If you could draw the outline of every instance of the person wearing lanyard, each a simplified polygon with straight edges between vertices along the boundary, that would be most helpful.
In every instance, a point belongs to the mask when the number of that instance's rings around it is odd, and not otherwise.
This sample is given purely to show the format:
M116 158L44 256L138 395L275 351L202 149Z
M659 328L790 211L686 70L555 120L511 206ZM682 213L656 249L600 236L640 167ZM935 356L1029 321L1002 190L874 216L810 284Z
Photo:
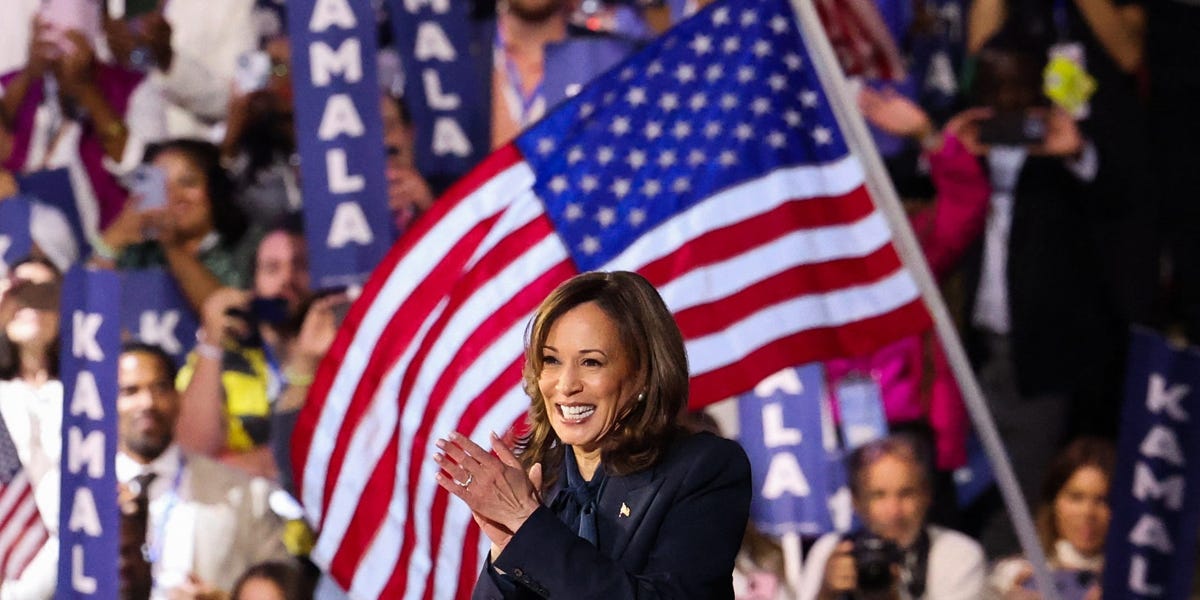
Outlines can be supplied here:
M179 411L179 395L174 386L175 369L171 357L158 347L131 341L123 346L118 362L118 452L115 469L120 484L139 488L148 485L149 511L144 552L153 572L153 598L173 597L180 592L197 594L231 589L238 575L252 565L265 560L286 559L288 555L283 542L283 520L270 511L268 498L276 489L270 482L238 472L202 456L185 452L174 441L174 430Z
M493 43L493 63L491 89L491 117L492 147L496 148L508 142L528 126L542 118L555 104L577 92L582 85L618 62L637 47L635 40L574 26L570 21L569 3L564 0L507 0L499 4Z
M271 438L269 423L273 405L287 385L298 383L300 378L282 362L288 321L297 314L310 293L306 245L297 226L280 225L267 233L258 246L252 275L253 292L224 287L213 293L203 307L197 345L188 358L177 384L182 393L179 444L186 449L214 457L253 474L274 479L278 473L267 444Z

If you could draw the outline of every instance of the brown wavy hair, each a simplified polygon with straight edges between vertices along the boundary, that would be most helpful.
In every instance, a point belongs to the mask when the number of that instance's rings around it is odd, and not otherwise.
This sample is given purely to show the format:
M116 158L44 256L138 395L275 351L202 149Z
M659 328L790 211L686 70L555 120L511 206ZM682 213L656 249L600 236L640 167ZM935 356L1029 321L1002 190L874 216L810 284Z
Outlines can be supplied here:
M1086 467L1094 467L1103 474L1111 486L1117 453L1112 442L1103 438L1087 436L1074 440L1058 454L1048 469L1041 490L1040 502L1036 511L1036 527L1040 543L1049 558L1053 556L1055 544L1060 536L1055 520L1054 507L1057 496L1076 472Z
M557 477L565 448L552 428L538 383L543 365L543 349L551 327L563 315L577 306L593 302L615 323L623 351L627 352L635 377L643 383L641 400L633 402L630 409L600 441L601 462L608 474L622 475L640 471L656 463L673 438L681 433L680 417L688 402L688 367L683 338L673 317L655 288L642 276L629 271L582 273L561 284L540 305L529 325L523 373L525 391L530 398L529 433L517 441L518 454L526 468L542 462L544 486L549 487Z

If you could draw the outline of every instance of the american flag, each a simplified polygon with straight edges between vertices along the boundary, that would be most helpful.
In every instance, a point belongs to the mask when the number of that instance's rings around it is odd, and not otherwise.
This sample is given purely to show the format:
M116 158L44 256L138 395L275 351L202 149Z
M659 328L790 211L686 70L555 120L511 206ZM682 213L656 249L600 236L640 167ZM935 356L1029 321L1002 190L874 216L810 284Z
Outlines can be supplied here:
M0 576L0 580L16 579L49 537L36 505L32 487L23 467L6 425L0 416Z
M320 534L312 557L356 598L467 598L482 558L481 535L462 502L451 502L435 483L434 441L454 429L479 441L523 418L529 401L521 389L522 340L533 309L559 282L586 270L635 270L657 285L685 335L692 374L691 406L698 407L742 392L781 368L827 357L859 354L929 326L916 285L901 265L884 218L873 208L860 163L848 150L786 0L747 0L713 4L601 77L508 146L495 152L436 203L434 210L399 242L369 280L317 374L292 442L301 500Z

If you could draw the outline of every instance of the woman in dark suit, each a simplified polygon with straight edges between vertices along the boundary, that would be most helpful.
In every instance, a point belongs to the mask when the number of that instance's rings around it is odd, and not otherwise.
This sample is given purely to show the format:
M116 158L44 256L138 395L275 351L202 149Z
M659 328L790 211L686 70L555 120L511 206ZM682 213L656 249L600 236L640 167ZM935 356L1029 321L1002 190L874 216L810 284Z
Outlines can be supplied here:
M467 503L492 546L474 593L474 598L733 598L731 574L747 522L751 492L750 467L739 445L708 433L689 434L678 421L688 397L687 359L682 337L671 314L651 284L634 272L584 273L562 284L541 304L532 321L524 371L525 386L531 400L529 433L520 439L514 452L493 434L493 455L457 433L439 442L439 485Z

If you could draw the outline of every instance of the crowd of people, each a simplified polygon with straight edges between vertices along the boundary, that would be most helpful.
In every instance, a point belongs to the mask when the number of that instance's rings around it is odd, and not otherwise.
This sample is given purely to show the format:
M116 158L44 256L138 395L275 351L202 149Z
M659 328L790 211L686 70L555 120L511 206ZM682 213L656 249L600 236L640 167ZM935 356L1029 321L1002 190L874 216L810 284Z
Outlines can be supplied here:
M75 240L62 210L36 200L30 212L31 255L7 266L0 284L0 414L29 477L50 538L19 579L0 581L0 598L50 598L56 586L63 385L59 378L59 299L63 275L75 263L116 270L163 269L176 283L200 326L182 365L159 347L131 340L122 349L117 370L122 591L128 598L311 598L318 571L305 559L313 540L293 496L289 434L350 300L344 292L312 289L305 235L284 0L164 0L138 16L112 14L100 0L7 0L0 17L0 201L19 192L17 177L50 169L67 169L84 238ZM857 77L857 98L928 261L957 320L1053 567L1074 574L1079 598L1097 596L1130 325L1152 326L1184 341L1200 341L1200 213L1187 198L1197 186L1196 120L1189 101L1200 90L1199 47L1188 40L1200 27L1200 7L1188 0L860 0L890 37L898 72ZM492 546L475 597L513 598L563 589L631 598L639 591L670 597L809 598L1037 598L1008 516L994 492L960 508L951 474L966 463L970 421L942 350L930 334L902 339L868 356L833 359L824 366L830 383L866 373L876 382L892 436L858 448L846 461L860 533L807 540L802 578L788 583L777 544L746 525L750 470L737 447L674 420L686 402L686 358L673 321L652 288L635 274L572 279L546 301L531 324L525 367L532 433L512 448L494 439L496 456L453 434L441 443L442 487L468 504ZM478 108L499 148L596 74L554 53L568 41L586 41L602 67L615 62L707 1L477 0L492 48L489 104ZM403 99L391 31L380 24L380 96L391 234L400 237L449 183L417 170L416 123ZM589 516L648 471L664 500L648 516L658 536L639 528L614 557L611 524ZM164 180L161 203L134 184L150 166ZM889 562L875 588L862 556L874 546ZM506 495L471 492L504 483Z

